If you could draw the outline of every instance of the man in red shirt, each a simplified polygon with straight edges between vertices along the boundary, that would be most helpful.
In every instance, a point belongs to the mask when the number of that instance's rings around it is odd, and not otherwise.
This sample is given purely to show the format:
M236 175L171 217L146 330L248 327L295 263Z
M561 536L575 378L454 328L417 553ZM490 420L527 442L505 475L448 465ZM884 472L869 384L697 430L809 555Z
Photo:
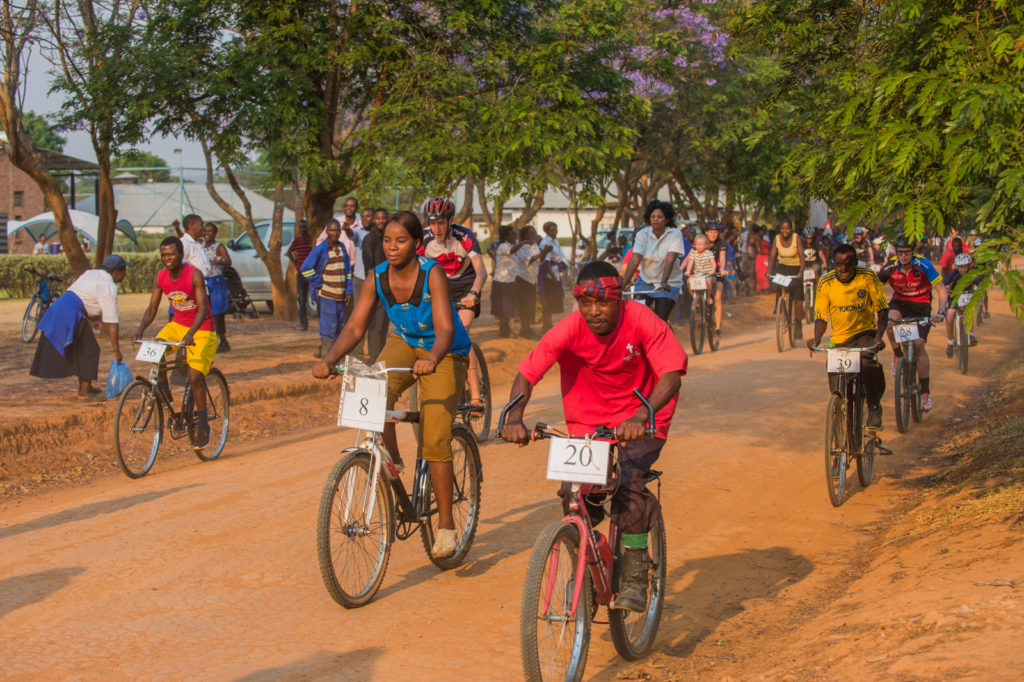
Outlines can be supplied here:
M618 566L620 591L610 607L640 612L646 607L647 571L647 536L660 511L657 499L645 486L645 476L663 448L678 399L681 375L686 373L688 358L668 325L642 303L622 300L622 281L613 265L603 261L590 262L580 271L574 293L579 307L545 334L532 352L521 363L510 396L523 394L523 399L509 414L501 435L504 440L526 445L530 436L521 418L534 386L554 363L559 363L565 417L570 437L591 434L597 426L614 426L619 442L619 488L612 500L611 513L622 535L626 550ZM647 396L655 412L656 437L646 437L647 410L631 392L636 388ZM563 506L567 506L568 486L562 486Z

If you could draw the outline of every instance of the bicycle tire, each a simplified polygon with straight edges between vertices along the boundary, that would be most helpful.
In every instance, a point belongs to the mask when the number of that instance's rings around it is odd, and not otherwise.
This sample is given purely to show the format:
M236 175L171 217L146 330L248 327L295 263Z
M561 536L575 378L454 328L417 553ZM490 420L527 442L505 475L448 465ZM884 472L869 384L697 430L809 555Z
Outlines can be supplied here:
M230 410L230 391L225 378L218 368L212 368L206 378L206 386L208 419L211 431L209 444L200 449L193 448L194 453L201 461L211 461L219 457L226 443L228 435Z
M705 329L704 303L701 296L695 296L693 303L690 318L690 333L691 347L694 355L699 355L703 349Z
M430 561L440 569L447 570L457 567L464 561L472 546L479 521L482 478L481 462L476 441L464 426L455 423L452 428L452 440L454 484L453 517L458 535L455 553L448 557L434 557L431 552L434 541L437 519L437 507L433 495L433 488L428 479L425 489L425 499L429 501L429 517L420 529L424 548Z
M893 391L894 395L896 422L898 433L906 433L909 427L910 415L910 407L909 398L905 393L905 375L906 357L900 357L897 362Z
M840 393L833 393L829 400L826 413L825 442L825 460L827 491L832 505L837 508L844 501L846 474L848 468L849 450L849 439L847 431L845 398Z
M610 634L616 650L623 659L633 661L641 659L649 653L655 640L660 623L665 598L667 563L667 544L663 518L660 513L649 541L649 579L647 608L642 614L619 609L609 609ZM622 535L620 532L615 556L622 556Z
M163 412L161 404L149 382L141 379L135 379L120 395L113 428L114 449L121 469L130 478L137 479L147 474L153 466L162 439L163 427ZM137 437L132 434L142 434ZM153 435L146 435L151 431Z
M813 324L814 320L814 309L815 287L812 283L807 283L805 287L804 303L805 319L808 324Z
M959 321L959 330L957 343L959 344L958 353L958 368L962 375L966 375L968 371L969 336L964 324L963 317ZM978 317L980 320L980 313Z
M785 348L784 344L787 324L785 317L788 299L788 295L784 294L778 299L776 306L776 334L777 348L779 353L784 352Z
M357 514L369 500L371 455L364 450L357 450L349 453L335 464L328 476L322 495L318 513L317 534L317 553L321 575L325 586L332 599L345 608L357 608L370 602L379 589L388 565L395 526L394 505L389 488L382 477L378 477L375 488L373 506L368 523ZM371 543L364 543L364 539L372 536Z
M482 350L478 344L472 343L472 352L476 358L479 372L479 392L484 404L484 413L472 412L464 413L462 421L473 434L478 442L483 442L489 437L492 417L492 404L491 387L487 365ZM462 400L463 405L471 405L471 392L469 388L469 378L467 373L467 384L463 391Z
M875 441L873 436L866 444L863 449L857 456L857 467L858 479L862 487L865 488L869 486L872 480L874 459L875 455Z
M909 374L905 383L906 386L912 387L910 398L911 417L914 422L920 422L923 414L921 393L920 386L917 376L916 362L912 365L908 365L908 370Z
M580 546L579 530L569 522L559 521L546 526L535 542L525 575L520 616L521 658L525 678L530 681L553 680L582 680L588 654L591 625L591 578L589 569L583 571L583 583L575 615L571 610Z
M704 326L707 331L707 340L709 349L713 352L718 350L720 343L716 342L715 325L715 305L713 301L705 307L705 322Z
M37 326L42 314L42 305L40 300L38 294L33 294L23 315L21 330L21 340L25 343L29 343L33 341L38 330Z
M794 347L794 334L796 325L801 324L800 320L794 320L793 313L793 307L794 303L792 297L787 297L787 302L785 314L786 324L786 335L785 340L788 344L787 349Z

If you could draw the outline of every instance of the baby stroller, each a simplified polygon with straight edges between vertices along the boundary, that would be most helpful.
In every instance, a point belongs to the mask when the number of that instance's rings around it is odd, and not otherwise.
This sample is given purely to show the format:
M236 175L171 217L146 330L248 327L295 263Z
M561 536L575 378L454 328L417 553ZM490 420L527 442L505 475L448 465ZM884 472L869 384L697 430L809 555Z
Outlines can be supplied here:
M246 315L252 319L256 319L258 315L255 304L250 297L243 285L240 277L237 271L231 266L225 266L223 269L223 275L227 285L230 304L230 311L235 319L240 319Z

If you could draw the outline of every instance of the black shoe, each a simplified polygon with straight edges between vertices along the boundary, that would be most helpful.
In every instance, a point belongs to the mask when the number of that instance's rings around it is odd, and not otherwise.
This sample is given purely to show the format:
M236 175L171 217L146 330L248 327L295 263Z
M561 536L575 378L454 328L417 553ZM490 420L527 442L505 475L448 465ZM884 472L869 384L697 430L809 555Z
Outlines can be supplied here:
M983 319L989 319L991 316L989 311L987 310L985 310L983 314Z
M308 323L301 323L298 328L300 331L304 331L308 330Z
M954 350L955 346L951 343L947 343L945 350L945 356L948 358L952 358L954 354Z
M648 560L646 548L626 548L622 556L619 560L619 591L608 608L619 609L639 613L645 612L647 605L647 594L649 578L648 573Z
M868 408L868 415L866 421L867 428L882 429L882 409L880 405L874 407L870 406Z
M221 353L228 352L231 350L230 344L226 340L222 340L218 345L217 349L217 353Z
M978 343L977 339L973 333L969 333L969 347L973 347L977 345Z
M190 427L189 432L190 439L193 447L199 449L208 445L210 438L211 430L208 426L204 427L196 426L194 427Z

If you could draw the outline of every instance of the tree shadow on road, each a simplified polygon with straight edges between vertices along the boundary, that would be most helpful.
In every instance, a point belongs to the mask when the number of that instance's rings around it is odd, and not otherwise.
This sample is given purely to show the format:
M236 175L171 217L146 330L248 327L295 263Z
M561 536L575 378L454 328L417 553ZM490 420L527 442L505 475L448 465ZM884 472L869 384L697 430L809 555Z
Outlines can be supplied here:
M50 595L66 586L72 578L86 571L85 567L75 566L76 567L57 568L25 575L6 578L0 581L0 618L17 609L27 605L41 601Z
M674 658L687 659L703 641L711 636L720 625L745 610L747 603L753 600L773 598L786 587L807 577L815 567L810 560L786 547L771 547L712 557L692 559L670 570L668 577L668 590L660 628L652 654L656 652ZM595 680L615 680L622 671L638 664L617 660L591 678ZM595 634L603 640L611 640L606 631L595 630Z
M374 678L373 665L384 649L377 647L369 647L343 653L335 652L321 651L293 662L280 666L258 670L239 678L234 682L265 682L281 680L339 679L352 680L366 680Z
M174 493L203 485L197 483L163 490L137 494L119 498L92 503L46 515L33 520L0 528L0 539L4 539L25 533L88 519L103 514L111 513L123 510L139 504L144 504Z

